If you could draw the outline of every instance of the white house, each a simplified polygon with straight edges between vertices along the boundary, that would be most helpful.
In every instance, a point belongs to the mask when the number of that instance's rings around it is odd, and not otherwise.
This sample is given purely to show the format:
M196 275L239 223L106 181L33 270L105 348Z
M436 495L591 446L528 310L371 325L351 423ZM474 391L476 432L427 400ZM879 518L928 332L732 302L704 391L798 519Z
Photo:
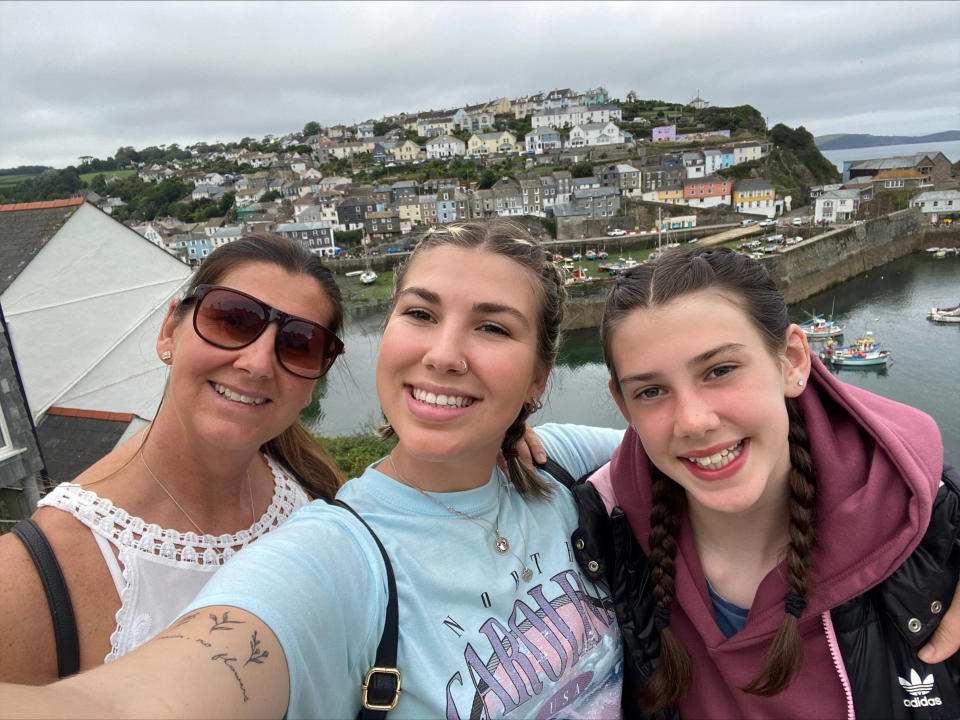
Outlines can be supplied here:
M847 222L854 220L859 207L860 197L860 190L844 189L825 192L815 200L814 222L818 223Z
M531 118L531 127L535 129L543 127L565 128L590 123L604 123L622 120L622 113L619 107L614 105L569 105L540 111Z
M575 126L570 132L568 143L568 147L574 148L579 147L623 143L624 139L623 134L617 126L611 122L605 123L589 123Z
M155 415L169 369L158 359L155 340L171 299L183 291L191 272L187 265L80 198L0 207L0 235L8 245L4 257L4 281L0 286L0 300L32 416L38 421L51 407L130 414L137 418L128 431L140 429Z
M924 191L910 200L910 207L919 207L924 215L932 223L942 222L946 218L956 218L960 212L960 190L945 190L943 191Z
M427 159L439 159L452 157L456 156L461 157L466 154L466 143L458 138L446 134L442 134L428 140L426 144L426 151Z

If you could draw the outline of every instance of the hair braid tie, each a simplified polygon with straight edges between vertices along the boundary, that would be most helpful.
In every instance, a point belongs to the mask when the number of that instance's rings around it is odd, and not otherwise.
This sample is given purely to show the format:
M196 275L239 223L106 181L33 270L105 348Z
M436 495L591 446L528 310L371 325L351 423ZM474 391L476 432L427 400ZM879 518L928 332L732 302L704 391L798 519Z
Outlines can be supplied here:
M655 627L659 630L662 630L669 627L671 618L671 610L670 608L657 605L654 609L653 614L653 619Z
M786 612L799 619L807 605L807 601L806 598L789 592L784 598Z

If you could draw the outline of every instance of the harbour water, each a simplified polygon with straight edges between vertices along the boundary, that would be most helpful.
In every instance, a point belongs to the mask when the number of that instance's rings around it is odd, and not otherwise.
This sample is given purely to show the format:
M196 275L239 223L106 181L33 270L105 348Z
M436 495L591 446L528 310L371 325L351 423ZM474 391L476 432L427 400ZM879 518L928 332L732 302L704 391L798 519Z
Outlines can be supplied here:
M808 318L807 312L829 314L846 327L845 342L852 342L869 330L894 359L889 368L836 369L839 379L889 398L921 408L937 420L944 438L947 462L960 467L960 325L937 325L924 317L932 306L951 306L960 302L960 257L955 255L939 260L921 251L857 277L790 308L793 319L799 322ZM336 362L327 382L318 383L315 401L302 415L309 428L320 435L333 436L363 431L381 421L375 392L374 371L382 312L350 319L345 336L347 354ZM568 333L549 383L543 408L535 417L536 422L554 421L626 427L607 390L607 372L602 360L596 328Z
M917 153L925 152L932 153L937 151L941 152L953 163L960 161L960 140L936 143L920 143L845 149L821 151L826 158L836 165L837 169L842 172L844 161L852 161L913 155Z

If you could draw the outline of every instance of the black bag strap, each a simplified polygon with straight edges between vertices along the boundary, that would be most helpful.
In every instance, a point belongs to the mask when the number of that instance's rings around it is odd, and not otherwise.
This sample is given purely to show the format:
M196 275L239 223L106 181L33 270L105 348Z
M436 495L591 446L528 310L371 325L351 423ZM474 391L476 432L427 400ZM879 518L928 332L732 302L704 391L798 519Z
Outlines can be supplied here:
M27 518L14 525L12 531L24 544L31 556L45 591L52 619L57 653L58 675L61 678L77 673L79 668L79 646L77 628L70 595L60 566L52 549L42 530L32 519Z
M383 558L387 575L388 595L384 629L377 650L374 665L367 672L362 687L362 707L357 715L357 720L385 720L388 711L396 706L401 692L402 678L397 666L398 638L398 604L395 578L388 555L383 545L375 532L351 506L337 498L330 503L340 506L352 513L368 530L377 544Z
M536 467L546 472L552 476L569 490L573 491L574 487L586 482L588 478L594 474L602 465L586 472L577 479L573 478L569 471L557 462L548 456L544 463L535 463Z
M572 475L562 466L557 462L548 456L544 463L534 463L537 467L543 470L552 476L570 490L571 490L578 481L574 479ZM592 471L584 476L585 477L589 476Z

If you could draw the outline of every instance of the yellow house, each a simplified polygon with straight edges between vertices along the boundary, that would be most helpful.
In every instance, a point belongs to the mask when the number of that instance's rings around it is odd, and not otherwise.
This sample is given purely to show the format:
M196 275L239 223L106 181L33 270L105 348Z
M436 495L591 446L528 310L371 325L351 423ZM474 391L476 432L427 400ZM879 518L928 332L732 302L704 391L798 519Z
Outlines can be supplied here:
M511 101L505 97L503 97L497 100L493 100L487 105L487 109L495 114L508 114L512 112Z
M772 203L775 198L775 190L773 186L761 179L746 179L736 183L733 190L733 205L739 209L744 209L750 207L765 207L766 202Z
M486 133L474 133L468 141L467 155L471 157L504 153L511 153L517 151L517 145L516 136L508 131Z
M397 163L407 163L419 161L422 155L425 151L422 147L410 140L409 139L390 149Z
M684 198L682 186L667 186L658 189L658 202L675 204L682 203Z
M397 209L401 221L408 221L413 224L417 225L422 224L421 206L419 196L403 198L397 205Z

